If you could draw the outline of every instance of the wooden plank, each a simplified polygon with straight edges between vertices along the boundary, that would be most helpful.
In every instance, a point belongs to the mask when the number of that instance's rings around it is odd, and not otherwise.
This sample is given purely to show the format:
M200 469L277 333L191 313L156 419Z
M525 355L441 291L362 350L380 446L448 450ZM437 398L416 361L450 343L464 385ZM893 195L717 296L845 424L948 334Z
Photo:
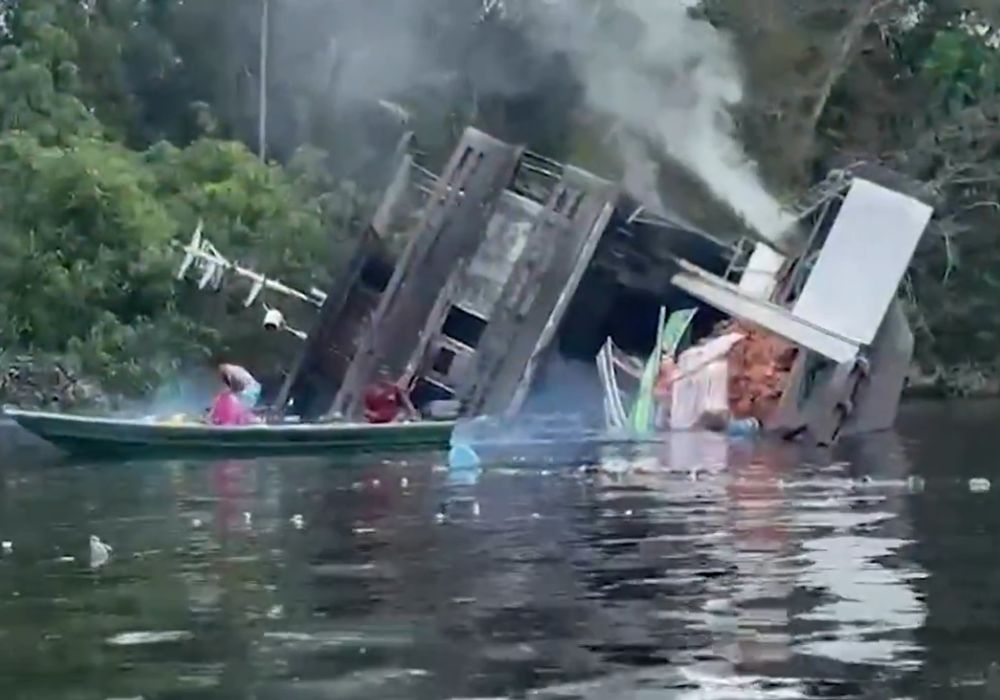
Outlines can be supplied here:
M499 414L517 409L523 401L537 369L556 334L559 324L601 238L617 197L617 188L610 183L569 169L555 188L532 229L526 249L512 269L499 304L479 344L475 371L469 381L459 388L459 396L470 414Z
M345 326L344 311L350 296L358 288L362 271L369 258L380 256L383 252L376 233L371 227L366 227L345 270L335 281L320 309L307 338L285 380L273 405L273 414L283 415L288 401L299 381L319 382L317 390L332 394L342 377L329 375L321 369L326 365L323 356L329 352L329 345L332 337L344 338L353 336L359 329Z
M560 324L568 308L591 261L613 213L615 209L610 203L606 203L596 221L592 224L568 278L564 284L527 362L509 405L506 410L509 415L519 411L525 400L542 358L549 349L557 333Z
M497 200L513 176L521 149L501 142L470 128L463 137L429 201L418 227L412 236L374 315L371 330L363 340L334 402L334 410L348 416L360 414L360 394L381 367L400 377L404 374L430 314L437 303L448 278L459 268L465 265L480 245Z

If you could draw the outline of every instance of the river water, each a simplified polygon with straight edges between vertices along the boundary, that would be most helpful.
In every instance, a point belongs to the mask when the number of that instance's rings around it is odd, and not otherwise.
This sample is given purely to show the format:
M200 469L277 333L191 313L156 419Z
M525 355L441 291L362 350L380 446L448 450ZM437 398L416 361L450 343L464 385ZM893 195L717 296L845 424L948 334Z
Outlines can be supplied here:
M691 438L637 453L580 453L573 464L510 462L474 471L449 469L442 454L344 462L321 459L131 463L56 463L7 454L0 478L0 699L120 699L549 698L1000 698L1000 574L1000 475L1000 407L989 404L907 406L899 434L873 437L829 454L805 455L792 448L750 447ZM92 568L88 539L93 534L113 548L106 564Z

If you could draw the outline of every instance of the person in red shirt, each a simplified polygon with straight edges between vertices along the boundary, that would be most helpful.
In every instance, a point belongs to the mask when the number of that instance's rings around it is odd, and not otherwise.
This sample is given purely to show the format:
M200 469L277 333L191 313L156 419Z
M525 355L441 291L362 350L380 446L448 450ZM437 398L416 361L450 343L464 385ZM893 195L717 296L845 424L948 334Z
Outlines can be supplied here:
M399 384L390 380L387 373L384 369L379 374L378 380L366 389L363 396L365 420L373 424L385 424L407 419L416 419L418 415L409 398L408 393L401 388Z

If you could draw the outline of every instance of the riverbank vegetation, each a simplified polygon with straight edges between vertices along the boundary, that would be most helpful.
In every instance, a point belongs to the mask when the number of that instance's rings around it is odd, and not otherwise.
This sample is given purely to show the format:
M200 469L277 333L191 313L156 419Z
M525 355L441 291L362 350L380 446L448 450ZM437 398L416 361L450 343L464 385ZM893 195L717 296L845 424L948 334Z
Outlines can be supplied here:
M426 161L436 166L464 125L472 123L543 153L613 174L607 115L595 114L578 68L554 46L539 46L528 16L496 2L464 3L460 9L443 0L407 0L390 13L369 17L368 3L270 2L270 19L262 15L262 0L180 3L163 0L0 0L0 371L23 372L27 356L96 388L81 394L142 394L221 353L266 369L288 348L259 338L259 314L242 309L236 294L209 295L175 282L176 242L188 239L200 220L213 243L230 257L304 288L329 282L371 208L386 159L404 129L413 129ZM745 77L746 96L734 110L736 132L771 192L791 203L830 167L861 161L884 165L905 175L939 211L933 230L903 289L918 336L922 376L945 391L988 393L1000 390L1000 204L1000 41L990 3L848 0L810 4L785 0L705 0L698 11L730 41ZM269 25L269 132L259 138L261 32Z

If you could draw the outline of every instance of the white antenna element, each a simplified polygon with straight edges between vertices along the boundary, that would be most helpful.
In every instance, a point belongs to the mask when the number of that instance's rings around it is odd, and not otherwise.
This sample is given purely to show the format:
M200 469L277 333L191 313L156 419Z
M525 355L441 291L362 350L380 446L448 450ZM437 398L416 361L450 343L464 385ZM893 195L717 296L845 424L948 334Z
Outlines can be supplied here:
M266 280L262 277L260 279L255 281L244 303L244 307L248 308L253 305L263 289Z
M177 278L182 280L192 267L201 271L202 276L199 282L199 288L204 289L211 281L215 287L219 287L225 274L230 273L242 278L252 281L254 285L245 303L247 307L253 304L264 289L294 298L320 308L326 300L326 294L319 289L311 288L308 293L298 290L227 259L207 240L202 237L202 222L199 222L190 243L182 248L186 255L178 271ZM261 290L255 290L259 284Z
M203 222L199 221L191 240L186 246L179 246L185 254L177 273L177 280L183 280L192 269L200 274L197 284L199 289L205 289L210 285L216 290L221 289L225 275L229 273L252 282L250 290L244 301L244 307L249 308L260 299L262 292L266 290L297 299L318 308L326 301L327 295L321 290L312 286L307 293L300 291L248 268L243 267L225 258L212 243L203 237ZM302 339L307 337L306 333L287 325L283 313L265 304L264 328L268 330L281 330Z

